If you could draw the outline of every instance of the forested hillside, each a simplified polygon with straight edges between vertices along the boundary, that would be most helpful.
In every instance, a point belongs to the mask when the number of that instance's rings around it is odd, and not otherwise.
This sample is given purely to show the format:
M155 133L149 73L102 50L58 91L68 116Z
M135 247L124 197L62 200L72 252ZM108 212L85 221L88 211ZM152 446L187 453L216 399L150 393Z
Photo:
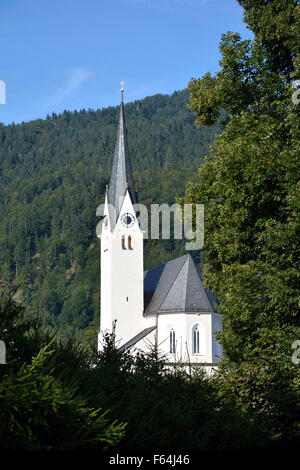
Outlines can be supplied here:
M0 280L7 285L12 279L16 298L27 305L28 315L38 315L43 322L59 328L64 336L74 328L84 331L85 338L94 340L99 321L99 244L95 231L97 220L95 213L97 205L104 201L105 186L109 181L118 122L118 106L96 111L86 110L70 112L66 111L61 115L54 114L46 119L8 126L0 125ZM196 169L201 165L203 156L208 153L215 134L221 130L220 122L211 127L195 128L194 115L186 106L189 100L188 89L171 95L157 95L125 105L125 111L130 150L136 187L141 203L174 203L176 195L183 195L187 181L192 180ZM145 269L183 253L182 243L171 241L147 241L145 249Z

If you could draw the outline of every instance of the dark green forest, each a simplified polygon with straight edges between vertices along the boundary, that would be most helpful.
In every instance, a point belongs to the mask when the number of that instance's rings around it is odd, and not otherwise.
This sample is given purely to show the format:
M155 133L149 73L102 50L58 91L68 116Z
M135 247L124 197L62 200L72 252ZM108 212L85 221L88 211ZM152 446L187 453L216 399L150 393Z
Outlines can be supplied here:
M118 123L118 107L110 107L102 110L65 112L61 115L48 116L46 120L38 120L17 125L0 126L0 280L8 286L12 281L16 299L27 305L27 316L38 317L42 323L60 329L60 335L69 335L74 329L85 332L80 338L95 341L99 318L100 275L99 270L99 241L96 236L95 228L97 224L96 207L104 200L105 188L110 176ZM221 120L213 127L197 128L194 123L194 115L187 107L189 92L185 90L168 95L157 95L125 105L125 115L136 188L141 203L174 203L176 196L183 195L187 181L193 178L195 171L201 164L217 132L221 130ZM182 243L173 240L167 241L150 240L145 243L145 270L183 253Z

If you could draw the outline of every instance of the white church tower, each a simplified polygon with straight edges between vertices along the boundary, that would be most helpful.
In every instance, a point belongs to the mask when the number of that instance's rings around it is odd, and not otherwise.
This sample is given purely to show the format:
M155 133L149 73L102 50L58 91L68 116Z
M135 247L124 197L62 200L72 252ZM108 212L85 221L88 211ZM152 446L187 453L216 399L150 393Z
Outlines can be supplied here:
M121 88L121 99L119 123L112 170L109 187L106 192L104 214L101 231L98 235L101 241L101 332L111 332L115 324L116 344L120 346L144 329L145 320L143 316L144 304L144 297L143 279L144 275L143 260L143 234L139 226L134 205L138 202L134 186L132 171L128 148L124 114L123 91ZM102 347L103 336L100 331L98 338L98 350Z
M137 209L137 197L134 187L132 171L128 148L124 114L123 91L121 88L121 99L119 123L110 183L106 191L104 208L103 219L97 226L97 234L101 241L101 307L100 330L98 337L98 351L103 348L103 332L115 333L115 343L118 348L137 350L147 352L150 346L157 345L160 353L164 355L169 363L177 362L201 365L210 373L222 358L222 348L216 337L216 333L222 329L222 321L217 309L217 300L211 292L203 286L203 280L190 254L176 258L144 272L143 259L143 233L139 225Z

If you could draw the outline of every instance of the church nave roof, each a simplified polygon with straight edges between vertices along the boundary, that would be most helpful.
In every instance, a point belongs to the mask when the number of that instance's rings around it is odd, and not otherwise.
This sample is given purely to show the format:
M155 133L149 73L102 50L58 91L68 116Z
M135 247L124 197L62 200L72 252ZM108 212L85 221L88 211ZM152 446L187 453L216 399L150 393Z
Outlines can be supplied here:
M159 313L188 312L216 312L217 300L210 290L204 288L201 277L190 254L187 254L144 272L144 288L145 316Z

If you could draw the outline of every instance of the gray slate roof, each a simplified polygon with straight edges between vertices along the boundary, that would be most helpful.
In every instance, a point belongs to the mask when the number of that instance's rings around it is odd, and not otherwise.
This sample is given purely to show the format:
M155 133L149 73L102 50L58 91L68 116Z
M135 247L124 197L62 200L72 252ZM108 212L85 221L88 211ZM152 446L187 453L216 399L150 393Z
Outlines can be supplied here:
M153 269L144 272L144 293L145 315L150 315L159 313L184 312L216 312L217 300L210 290L205 289L202 283L202 278L195 265L191 255L188 254L172 260Z
M115 148L112 170L108 192L108 203L116 209L116 221L118 218L125 195L127 187L130 193L133 204L137 203L137 196L134 188L134 184L127 140L127 132L125 124L124 110L123 97L120 106L119 124ZM114 226L113 220L111 225Z
M120 347L119 349L128 349L133 346L139 341L142 339L155 329L156 329L156 326L154 326L146 328L139 333L130 340Z

